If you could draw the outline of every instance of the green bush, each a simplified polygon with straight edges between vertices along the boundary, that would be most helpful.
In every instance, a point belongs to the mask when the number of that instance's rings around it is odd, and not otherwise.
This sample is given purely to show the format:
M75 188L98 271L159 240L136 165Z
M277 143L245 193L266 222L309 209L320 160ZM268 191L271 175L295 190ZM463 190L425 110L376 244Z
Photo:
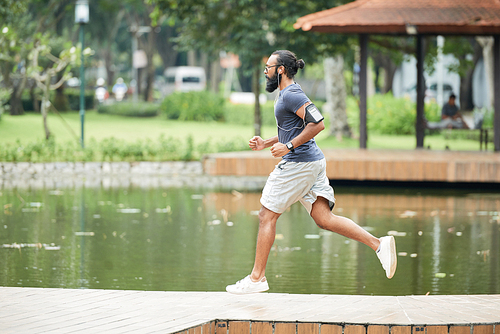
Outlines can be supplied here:
M132 103L126 102L121 102L108 105L101 105L97 108L98 113L105 114L110 114L123 116L134 117L153 117L158 115L159 105L155 103L143 102L136 102Z
M247 104L240 104L226 103L224 110L224 118L227 123L243 125L254 125L254 104L249 105ZM266 125L275 126L276 122L274 114L274 101L267 101L266 103L261 105L261 113L262 125Z
M6 143L0 146L0 161L9 162L44 162L67 161L73 162L80 161L181 161L199 160L206 153L248 150L248 143L246 139L239 138L221 139L213 144L210 138L204 142L196 144L192 136L186 137L185 141L162 135L157 139L138 140L131 142L111 137L98 142L93 138L88 141L82 150L78 140L65 142L61 144L56 142L53 138L46 140L41 139L33 142L23 143L18 140L13 143Z
M160 111L169 119L176 119L186 121L224 121L224 108L225 100L217 94L206 91L194 91L192 92L177 92L166 97L163 101L160 107Z
M65 104L69 106L69 110L61 110L60 107L61 103L56 102L56 95L55 91L51 91L49 99L60 112L67 111L80 111L80 90L75 88L66 88L64 91L64 95L66 98ZM30 94L29 90L25 90L22 95L22 103L24 111L29 112L35 110L34 106L34 102ZM86 110L94 108L94 92L90 90L86 90L84 94L85 108ZM39 111L42 97L42 93L39 89L35 89L34 94L37 99L38 107Z
M382 95L378 94L368 98L367 109L367 125L368 131L380 134L406 135L415 133L416 104L408 99L404 98L395 98L390 94ZM359 109L357 100L353 97L348 97L347 102L347 108L348 122L352 129L359 129ZM440 121L440 110L436 103L429 103L425 105L425 116L428 121Z

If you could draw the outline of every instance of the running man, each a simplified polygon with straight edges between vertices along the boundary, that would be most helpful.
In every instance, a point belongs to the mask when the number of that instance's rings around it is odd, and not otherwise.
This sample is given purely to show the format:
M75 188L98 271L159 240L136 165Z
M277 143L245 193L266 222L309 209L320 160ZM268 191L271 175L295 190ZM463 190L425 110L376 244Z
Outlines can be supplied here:
M297 60L295 54L287 50L280 50L274 52L268 60L264 72L267 80L266 91L272 92L279 88L279 93L274 109L279 135L265 140L258 136L251 138L248 144L252 150L260 150L271 147L270 151L273 157L283 157L269 177L263 190L260 202L262 206L259 213L259 227L254 266L251 274L232 285L225 287L228 292L238 294L246 294L267 291L269 287L265 275L265 270L269 254L275 239L277 220L283 212L295 202L300 201L320 228L334 232L363 243L372 248L376 253L388 278L392 278L397 266L396 250L394 237L386 236L379 239L375 237L348 218L335 215L331 212L335 203L334 192L326 175L326 161L322 152L315 142L314 137L325 128L322 115L312 102L307 97L298 84L294 82L294 77L298 70L305 67L303 59Z

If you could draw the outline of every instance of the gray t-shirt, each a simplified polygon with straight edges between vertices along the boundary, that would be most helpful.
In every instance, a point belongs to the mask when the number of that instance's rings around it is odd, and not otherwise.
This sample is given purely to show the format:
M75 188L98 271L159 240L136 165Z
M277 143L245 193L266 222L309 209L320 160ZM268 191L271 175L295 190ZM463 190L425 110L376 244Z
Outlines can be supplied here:
M303 119L296 115L297 110L306 103L310 101L297 83L288 86L280 92L274 110L278 128L278 136L279 142L284 144L290 141L301 133L305 127L305 123ZM325 157L313 138L307 142L294 149L294 153L290 152L283 157L283 160L297 162L307 162L320 160Z

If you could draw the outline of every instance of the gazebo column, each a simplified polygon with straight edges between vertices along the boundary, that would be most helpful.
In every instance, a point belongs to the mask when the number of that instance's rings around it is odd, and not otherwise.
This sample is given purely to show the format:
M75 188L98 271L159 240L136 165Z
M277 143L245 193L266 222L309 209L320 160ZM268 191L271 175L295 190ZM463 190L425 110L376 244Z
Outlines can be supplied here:
M360 119L359 129L360 135L359 140L360 148L365 149L367 148L367 71L368 49L368 34L360 34L359 38L360 46L360 66L359 89L360 99L359 104L360 116L359 121Z
M495 35L494 38L494 100L494 116L493 120L494 136L494 148L495 152L500 152L500 35Z
M416 104L416 148L423 148L424 144L424 133L425 129L424 120L424 104L425 92L424 65L425 52L424 43L424 36L420 35L417 35L416 48L417 70L417 82L416 91L417 95Z

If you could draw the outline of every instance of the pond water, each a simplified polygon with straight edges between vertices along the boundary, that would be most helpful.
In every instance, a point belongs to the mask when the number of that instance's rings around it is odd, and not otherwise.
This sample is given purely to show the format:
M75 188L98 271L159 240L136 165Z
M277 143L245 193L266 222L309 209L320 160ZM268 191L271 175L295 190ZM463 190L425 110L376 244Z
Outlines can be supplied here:
M252 268L258 227L259 193L167 188L81 188L67 189L0 189L0 286L188 291L224 291L225 287L248 274ZM392 280L387 279L374 252L364 245L318 228L300 204L295 204L278 220L276 241L271 252L266 275L273 293L386 295L457 294L500 294L499 252L500 222L500 193L470 193L466 191L444 191L432 189L356 188L336 187L337 204L334 212L351 218L376 236L395 234L398 253L398 268Z

